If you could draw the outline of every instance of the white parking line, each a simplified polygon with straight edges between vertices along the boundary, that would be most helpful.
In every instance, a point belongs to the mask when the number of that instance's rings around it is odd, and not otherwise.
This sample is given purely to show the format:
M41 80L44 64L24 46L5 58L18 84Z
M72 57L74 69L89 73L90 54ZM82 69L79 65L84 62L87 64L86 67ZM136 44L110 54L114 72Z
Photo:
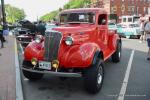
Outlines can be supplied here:
M128 64L127 68L123 82L120 92L118 98L118 100L124 100L124 98L126 91L129 77L132 65L133 58L134 56L134 52L136 51L132 50Z

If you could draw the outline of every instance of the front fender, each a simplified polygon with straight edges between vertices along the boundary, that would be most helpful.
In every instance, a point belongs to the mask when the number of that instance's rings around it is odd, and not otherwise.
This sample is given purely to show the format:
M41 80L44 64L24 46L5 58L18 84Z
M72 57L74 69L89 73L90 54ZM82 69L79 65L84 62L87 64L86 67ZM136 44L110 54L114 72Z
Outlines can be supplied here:
M70 47L69 50L65 51L67 53L63 53L63 57L62 55L60 62L61 61L62 66L67 67L71 68L70 67L74 68L76 67L80 68L89 67L91 65L94 55L97 50L99 50L99 48L97 44L93 43L85 43L81 45L75 45Z
M43 49L43 43L40 43L32 42L25 48L24 55L24 59L28 61L31 61L32 58L37 58L39 60L43 60L44 49L43 51L42 47Z

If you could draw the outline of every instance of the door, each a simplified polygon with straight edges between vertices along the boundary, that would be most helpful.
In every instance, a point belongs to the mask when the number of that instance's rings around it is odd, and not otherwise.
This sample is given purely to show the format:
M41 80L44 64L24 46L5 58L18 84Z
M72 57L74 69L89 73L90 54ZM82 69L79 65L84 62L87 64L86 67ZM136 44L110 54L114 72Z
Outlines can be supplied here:
M98 18L98 34L100 45L102 48L100 49L106 49L108 44L108 30L107 19L107 15L105 14L100 14Z

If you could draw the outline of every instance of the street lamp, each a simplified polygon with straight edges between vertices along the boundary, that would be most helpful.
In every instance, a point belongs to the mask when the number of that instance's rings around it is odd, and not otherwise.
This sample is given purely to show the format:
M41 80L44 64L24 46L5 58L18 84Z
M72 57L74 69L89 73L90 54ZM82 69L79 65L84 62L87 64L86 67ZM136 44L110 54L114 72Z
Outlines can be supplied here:
M2 11L2 15L3 25L3 30L6 29L7 29L6 21L6 17L5 10L4 0L1 0Z

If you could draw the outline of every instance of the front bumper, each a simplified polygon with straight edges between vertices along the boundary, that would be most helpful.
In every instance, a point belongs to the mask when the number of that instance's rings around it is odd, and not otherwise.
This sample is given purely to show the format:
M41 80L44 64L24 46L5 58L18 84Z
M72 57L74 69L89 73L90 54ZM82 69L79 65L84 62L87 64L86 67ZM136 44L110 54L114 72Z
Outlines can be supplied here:
M30 68L26 68L22 67L21 69L29 72L33 72L37 73L48 74L55 76L64 77L82 77L82 74L80 73L64 72L53 71L41 70L37 70Z

